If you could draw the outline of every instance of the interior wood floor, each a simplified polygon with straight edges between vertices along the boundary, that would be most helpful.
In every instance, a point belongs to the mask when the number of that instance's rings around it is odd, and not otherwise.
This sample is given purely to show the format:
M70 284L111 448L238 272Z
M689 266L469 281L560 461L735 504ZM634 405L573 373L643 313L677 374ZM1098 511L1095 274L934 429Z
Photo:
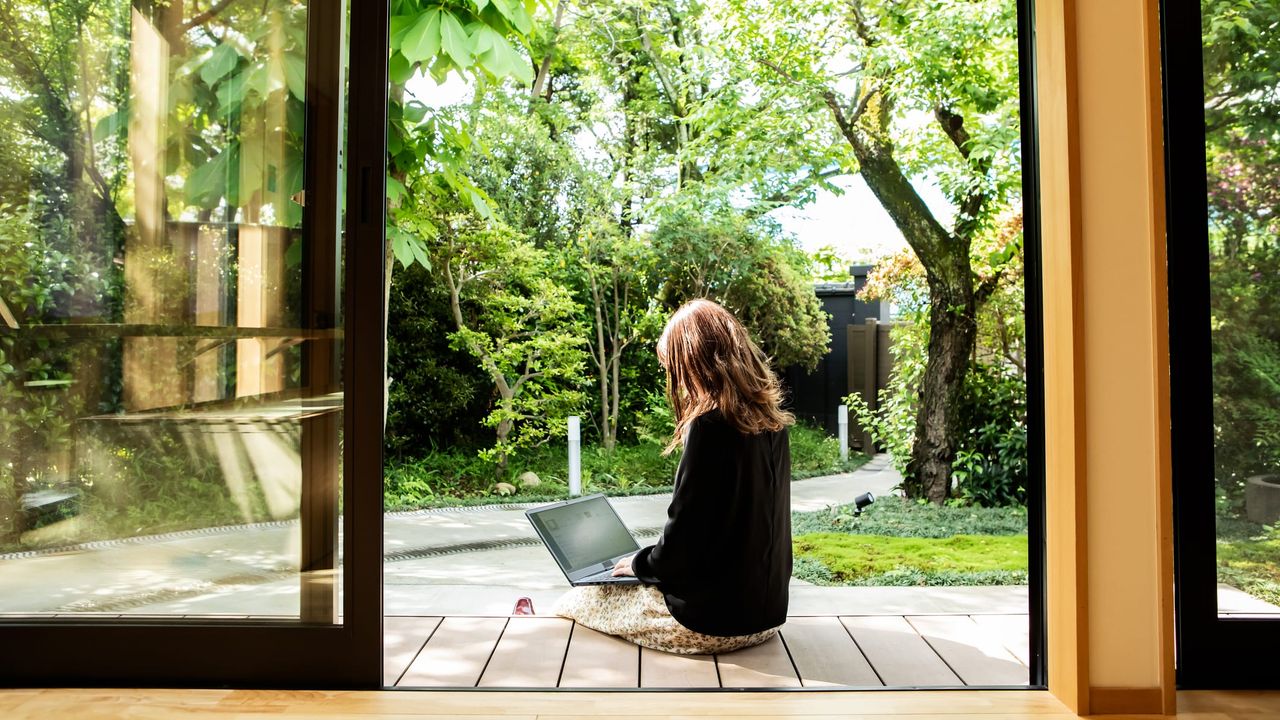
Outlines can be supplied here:
M220 720L297 720L305 718L333 718L414 720L464 719L555 720L584 717L697 719L730 717L883 720L907 716L914 720L1001 720L1024 717L1039 720L1071 720L1078 718L1046 691L991 690L921 691L742 692L662 693L426 691L303 691L42 689L38 690L0 690L0 716L8 720L46 720L52 718L83 718L87 720L216 718ZM1179 718L1186 720L1257 720L1280 717L1280 692L1198 691L1179 693Z
M396 687L583 688L649 688L902 687L1025 686L1029 685L1027 615L882 615L878 616L790 616L778 635L758 646L720 655L686 656L653 651L554 616L502 617L459 616L439 617L389 616L384 619L384 683Z

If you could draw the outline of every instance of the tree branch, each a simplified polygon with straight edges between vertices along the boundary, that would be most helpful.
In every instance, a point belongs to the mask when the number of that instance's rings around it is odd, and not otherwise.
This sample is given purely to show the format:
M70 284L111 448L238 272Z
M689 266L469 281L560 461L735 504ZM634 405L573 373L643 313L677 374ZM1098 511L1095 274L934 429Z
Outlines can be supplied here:
M197 27L201 27L232 5L237 0L221 0L220 2L216 2L203 12L199 13L183 24L182 29L184 32Z
M966 162L970 162L976 172L985 175L990 169L991 163L989 159L982 159L975 162L971 162L971 137L964 125L963 117L946 106L938 105L933 111L943 131L952 142ZM977 219L989 200L988 194L980 189L973 189L958 204L959 211L954 230L956 235L966 237L972 233L976 227Z

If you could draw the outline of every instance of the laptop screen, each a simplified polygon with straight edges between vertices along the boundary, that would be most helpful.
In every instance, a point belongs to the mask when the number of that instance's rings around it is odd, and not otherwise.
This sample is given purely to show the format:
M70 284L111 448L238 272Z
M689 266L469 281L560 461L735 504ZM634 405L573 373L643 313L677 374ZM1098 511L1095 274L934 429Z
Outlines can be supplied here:
M637 543L603 496L542 510L530 514L531 521L538 525L550 549L567 573L607 561L638 549Z

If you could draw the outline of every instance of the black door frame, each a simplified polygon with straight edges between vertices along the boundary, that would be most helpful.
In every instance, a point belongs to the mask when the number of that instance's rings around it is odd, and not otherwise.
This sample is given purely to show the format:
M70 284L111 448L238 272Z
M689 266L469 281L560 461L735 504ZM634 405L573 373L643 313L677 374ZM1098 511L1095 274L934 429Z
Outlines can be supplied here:
M1207 180L1201 12L1198 0L1161 0L1161 44L1165 139L1172 464L1174 485L1176 648L1177 679L1179 688L1277 688L1274 670L1252 660L1248 649L1280 642L1280 622L1254 618L1226 619L1218 617L1215 498Z
M345 247L343 372L344 398L344 588L342 624L306 624L295 621L142 620L114 619L0 620L0 686L131 685L201 687L377 687L381 685L382 641L382 533L383 303L388 2L351 2L349 28L344 28L347 3L342 0L314 0L309 4L307 27L306 132L303 223L310 237L336 237L340 131L343 106L353 108L347 123ZM304 558L331 568L336 517L331 498L312 498L318 502L303 508L303 525L312 524L319 544L304 542ZM334 328L335 299L311 299L309 323L318 331ZM322 282L336 292L335 256L312 252L314 270L327 276ZM344 79L343 30L349 31L349 77Z
M389 1L351 2L348 36L347 117L343 373L344 394L344 624L331 626L280 622L59 619L55 621L0 621L0 646L23 649L21 655L0 652L0 686L137 686L318 688L323 687L380 688L382 684L383 362L385 309L382 302L386 208L386 122ZM1027 345L1028 491L1030 688L1046 688L1044 398L1039 163L1037 122L1034 0L1017 0L1023 182L1026 341ZM308 159L334 155L309 143L339 136L336 132L312 133L313 122L332 122L311 113L341 98L342 0L312 0L308 23ZM323 178L308 164L303 222L312 228L324 227Z

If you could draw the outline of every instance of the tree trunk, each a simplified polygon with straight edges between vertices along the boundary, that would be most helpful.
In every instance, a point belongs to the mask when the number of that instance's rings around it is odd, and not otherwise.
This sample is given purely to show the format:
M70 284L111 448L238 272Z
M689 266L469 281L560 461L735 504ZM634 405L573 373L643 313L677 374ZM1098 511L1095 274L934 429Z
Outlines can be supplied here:
M850 117L834 93L828 91L823 96L838 126L859 161L859 173L900 230L925 269L930 291L930 332L927 363L920 394L913 448L904 489L909 497L924 497L940 505L951 495L951 464L964 430L958 423L965 381L976 342L976 314L975 281L970 258L971 240L965 231L949 232L941 225L910 182L894 156L889 131L889 100L880 92L873 92ZM972 198L975 210L984 199L979 196ZM957 121L948 134L958 133L961 126ZM952 113L947 120L959 121Z
M926 370L923 377L912 456L908 464L907 494L911 497L924 497L936 504L941 504L951 495L951 469L956 447L964 431L959 422L961 405L964 399L964 385L976 339L975 306L972 282L951 282L930 276L930 329Z

